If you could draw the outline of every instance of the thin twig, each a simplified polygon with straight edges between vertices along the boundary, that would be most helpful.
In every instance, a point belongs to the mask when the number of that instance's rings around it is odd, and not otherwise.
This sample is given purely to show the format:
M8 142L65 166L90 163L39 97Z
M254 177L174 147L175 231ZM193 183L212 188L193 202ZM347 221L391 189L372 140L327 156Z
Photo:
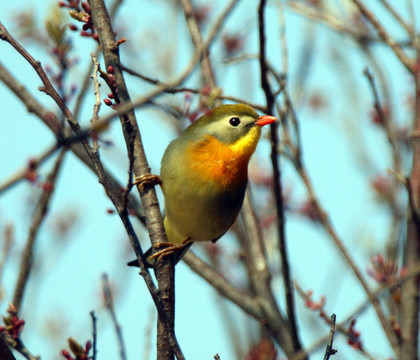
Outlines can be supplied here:
M83 136L90 137L94 129L91 127L81 131L78 135L71 135L71 130L65 132L65 138L61 138L61 144L66 143L70 150L92 171L100 178L104 177L108 179L110 185L107 191L113 194L111 196L119 207L123 207L120 188L124 188L115 177L107 170L103 168L100 170L96 164L98 160L93 160L94 157L88 148L82 146L79 141L74 142ZM4 82L7 87L19 98L30 112L35 114L56 136L60 138L61 131L61 127L55 115L34 98L20 81L14 77L0 64L0 80ZM140 222L145 223L144 213L137 197L129 194L130 211L133 211ZM99 121L98 121L99 128L103 128L104 122L101 126ZM104 171L104 175L101 175L100 171Z
M374 44L378 43L380 44L385 43L384 40L375 36L371 36L368 32L358 29L351 23L347 24L339 20L337 16L331 13L323 6L322 11L304 3L291 0L285 1L288 9L307 18L308 19L323 25L336 32L350 37L354 42L361 44ZM397 42L401 46L405 46L412 47L412 40L404 41ZM278 4L282 0L278 0Z
M232 96L220 94L216 99L227 100L238 103L246 104L262 112L266 111L266 107L259 104L253 103L249 101L244 100L244 99ZM131 75L139 78L151 84L158 85L163 85L163 82L155 78L151 78L132 69L123 66L123 71ZM174 88L169 88L163 91L166 93L174 94L178 93L182 93L187 92L185 93L199 94L197 95L203 94L203 88L197 89L189 87L176 87Z
M194 10L192 4L190 0L179 0L182 7L191 38L193 43L196 48L200 47L203 43L203 39L201 34L200 29L195 16L194 15ZM209 56L206 52L203 57L200 63L202 71L205 86L207 83L212 89L216 87L216 81L215 76ZM237 1L233 3L235 5Z
M41 360L41 357L39 356L34 355L28 350L23 342L19 337L18 341L10 336L5 336L4 334L0 333L0 338L6 343L9 348L12 348L18 352L24 357L28 360ZM3 360L15 360L15 358L13 357L7 358L7 357ZM6 356L11 355L6 352ZM3 355L1 352L0 354Z
M383 296L390 291L397 287L402 285L405 282L420 274L420 263L417 267L410 270L402 276L394 280L388 284L381 287L374 292L372 296L378 299ZM338 329L343 329L345 325L349 323L350 320L359 317L361 314L369 309L369 305L371 305L371 300L368 298L359 305L343 320L337 326ZM312 344L306 348L307 354L302 352L293 357L292 360L301 360L309 354L311 354L322 347L328 339L329 335L321 337ZM302 291L303 295L305 293Z
M94 67L93 65L93 71L91 77L93 81L94 87L95 103L94 103L92 119L91 120L91 124L94 126L97 122L99 119L99 113L101 105L100 88L99 90L100 86L98 79L98 71L99 73L100 66L96 57L94 53L92 51L91 56ZM99 144L98 139L97 137L93 137L92 142L93 140L93 150L98 153L99 148Z
M406 282L414 278L420 274L420 263L417 266L409 270L402 276L379 288L373 292L372 296L377 299L383 296L387 293L396 288L400 286ZM342 321L345 323L351 319L359 316L368 309L371 302L369 298L368 298L352 311L353 312Z
M35 243L40 226L44 221L47 214L50 201L54 192L54 186L60 170L66 149L62 149L55 162L53 170L48 176L43 190L34 212L32 223L30 227L28 236L22 258L18 279L16 283L12 302L19 312L21 313L22 301L33 263L33 255Z
M325 345L325 341L330 340L331 334L331 319L326 314L324 308L316 311L320 316L324 323L330 325L330 330L329 334L325 337L317 341L315 345L318 347L321 347ZM350 321L354 319L354 317L348 318L344 321L339 324L336 324L335 327L340 333L344 334L348 339L355 335L350 331L348 325ZM306 302L312 302L311 296L302 289L296 281L296 289L298 293ZM362 354L371 360L376 360L369 352L365 350L363 346L361 346L356 349L361 354ZM302 360L305 354L303 352L302 354L298 353L292 360ZM307 352L312 351L315 349L313 346Z
M92 360L96 360L97 350L97 318L94 311L91 311L90 314L92 322L92 339L93 337L92 346Z
M245 198L241 213L246 229L247 236L243 236L243 241L244 253L246 254L245 263L247 268L250 287L261 304L261 310L267 327L271 334L282 348L285 353L289 356L296 352L294 339L290 329L290 321L281 312L273 292L270 284L272 275L269 271L261 227L258 221L250 200L250 192L246 191Z
M94 67L94 63L89 63L89 65L84 76L83 75L83 79L80 83L81 85L78 92L77 96L75 100L75 105L73 109L73 113L75 118L79 118L80 112L81 112L83 103L86 99L86 94L91 84L91 78ZM97 58L100 52L100 49L99 44L93 53Z
M76 99L74 108L73 113L74 117L77 119L82 108L83 102L86 98L86 92L88 91L90 84L91 74L93 70L94 64L90 63L83 77L82 84L79 91ZM115 0L111 6L109 13L110 13L110 19L114 19L118 10L122 4L124 0ZM100 52L100 45L98 45L94 51L95 58L97 58Z
M15 185L17 185L20 181L24 180L28 172L28 164L25 167L18 171L8 179L4 183L0 185L0 196L4 192L8 190ZM32 157L30 160L31 164L30 166L36 168L52 156L59 148L59 144L55 144L51 146L44 152L40 155L36 157Z
M302 15L308 19L324 25L329 28L341 34L347 35L359 42L363 39L364 43L367 40L372 41L376 41L379 39L373 38L369 38L367 34L359 31L352 26L349 26L338 19L336 15L329 13L324 7L321 12L320 10L304 3L291 0L287 0L286 3L287 8L292 11L298 14ZM276 1L280 4L282 0Z
M335 330L336 322L336 315L334 314L331 315L330 331L328 344L326 348L325 357L324 355L324 360L329 360L331 355L335 355L337 352L337 350L333 349L333 342Z
M388 117L385 114L380 99L378 91L375 80L373 75L367 67L363 73L367 78L369 82L372 93L374 98L375 110L377 111L381 124L383 124L385 129L388 141L391 147L393 159L393 164L394 168L398 173L401 168L400 162L401 163L399 154L397 146L393 134L392 136L392 131Z
M401 62L406 68L410 73L414 74L415 70L415 61L409 57L406 54L401 47L389 33L386 29L377 18L364 4L361 0L351 0L368 21L369 21L376 30L379 36L392 50Z
M279 5L280 9L280 39L282 50L283 72L283 73L286 78L288 77L287 75L289 71L288 47L287 43L286 28L286 21L284 5L283 1L281 1Z
M396 125L393 121L395 110L392 105L390 90L389 76L383 68L381 63L371 47L361 47L374 70L366 70L372 78L367 77L374 100L374 110L377 115L380 122L379 125L384 128L384 133L390 146L390 152L393 169L398 172L402 171L402 154L396 138ZM397 239L401 237L402 230L405 226L405 217L403 209L405 205L401 202L401 193L400 188L396 182L391 182L389 206L392 218L389 222L389 240L386 245L386 252L395 259L398 258L400 251L394 251L397 249L403 249L396 244ZM389 104L385 113L383 104ZM380 90L382 97L379 96Z
M134 158L134 140L131 140L128 145L128 155L129 165L127 183L125 188L123 192L123 211L127 211L129 196L131 190L133 186L133 180Z
M4 340L0 334L0 359L7 360L16 360L16 359L11 351Z
M405 30L410 37L413 42L414 42L416 34L415 31L411 25L403 19L400 15L391 5L388 1L389 0L379 0L382 4L395 19Z
M0 39L1 39L7 42L21 54L29 63L34 69L42 81L44 86L39 88L40 91L44 92L50 96L57 104L64 115L70 123L74 122L73 116L63 100L59 94L55 89L41 65L40 61L36 61L25 49L21 44L16 41L6 29L2 22L0 22Z
M316 195L311 181L303 165L297 169L297 170L308 192L308 197L315 208L320 222L332 241L339 250L345 260L352 270L371 302L387 337L396 354L398 347L397 340L394 333L391 328L380 303L373 295L361 271L352 257L350 253L337 233L327 214L322 207Z
M229 4L225 8L210 29L206 39L201 46L197 47L190 61L176 78L165 83L161 83L154 89L132 101L131 103L126 103L122 104L113 112L101 120L105 123L107 123L131 110L142 106L166 92L167 90L175 88L187 80L204 54L206 53L218 34L237 0L231 0Z
M6 223L3 228L3 232L1 235L3 244L1 249L0 264L0 288L3 288L3 282L2 280L5 269L7 262L10 258L12 248L15 243L15 236L14 227L13 223Z
M119 348L120 358L122 360L126 360L126 354L123 336L122 335L122 330L120 325L118 322L115 311L113 295L111 285L109 281L109 278L107 274L102 274L102 289L104 297L106 309L109 311L116 334Z
M11 35L0 21L0 39L6 41L15 48L17 52L25 58L33 68L42 81L44 86L39 88L39 90L44 92L50 96L56 103L67 120L73 131L79 136L80 130L80 126L69 109L52 84L45 71L42 67L40 61L36 61L22 45L16 41L12 35ZM80 141L91 161L96 167L97 163L93 159L93 155L90 145L87 140L82 138ZM64 130L61 124L58 129L55 129L58 133L57 137L62 139Z
M24 85L15 77L0 63L0 79L22 102L26 107L29 113L32 113L39 118L58 136L61 132L61 125L58 121L56 116L54 113L44 106L34 97L31 94Z
M278 150L277 152L278 143L277 124L273 123L270 126L271 152L271 161L273 169L273 173L274 191L276 207L278 227L278 241L282 266L282 272L285 289L286 305L287 316L290 324L290 330L293 343L293 350L298 352L301 348L297 328L293 288L287 251L286 243L284 210L283 197L283 192L281 178L281 171L278 159ZM275 101L268 78L270 71L267 64L266 55L265 15L266 0L261 0L258 8L259 30L260 62L261 85L266 97L267 109L268 113L273 113L274 109Z
M407 13L409 16L411 25L411 28L415 28L416 26L416 13L414 8L413 3L414 0L406 0L407 8ZM417 48L416 39L415 41L415 45Z
M321 224L350 267L370 300L376 312L381 324L394 351L397 352L398 345L394 334L378 300L374 298L370 289L361 271L358 267L336 231L327 214L320 203L317 197L310 178L304 166L303 162L300 157L298 161L292 161L308 193L309 200L313 205L318 216L318 219ZM283 131L287 134L283 139L290 148L294 149L295 145L290 142L290 136L287 127L283 127ZM298 123L296 115L293 111L292 114L298 130ZM290 99L289 100L289 106L292 106Z

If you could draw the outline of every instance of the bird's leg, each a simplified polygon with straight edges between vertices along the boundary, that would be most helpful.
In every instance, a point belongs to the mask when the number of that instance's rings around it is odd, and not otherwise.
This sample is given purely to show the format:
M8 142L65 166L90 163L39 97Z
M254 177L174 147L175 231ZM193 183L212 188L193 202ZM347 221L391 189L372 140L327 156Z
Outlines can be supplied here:
M154 249L157 249L163 247L167 247L165 248L173 246L175 244L168 242L159 242L157 243L152 245L153 250Z
M190 239L186 239L182 244L175 244L164 242L157 243L152 246L154 248L159 248L163 246L165 246L165 248L161 250L156 252L147 258L147 261L151 264L152 264L154 259L156 259L156 261L160 261L162 258L173 254L182 250L186 247L190 245L192 242Z
M137 185L138 188L141 189L146 185L155 185L159 184L160 185L162 183L160 178L158 175L154 174L145 174L134 178L133 185Z

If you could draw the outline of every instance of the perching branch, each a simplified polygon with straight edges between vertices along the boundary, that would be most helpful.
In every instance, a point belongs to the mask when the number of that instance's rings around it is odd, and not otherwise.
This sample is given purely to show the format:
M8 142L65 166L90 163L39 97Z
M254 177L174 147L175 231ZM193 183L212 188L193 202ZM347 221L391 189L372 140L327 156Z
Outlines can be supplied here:
M157 350L159 359L172 359L175 353L178 359L184 358L175 336L174 329L174 301L175 297L174 280L174 263L172 257L168 257L156 266L155 271L160 293L160 297L163 307L157 307L159 316L157 339L158 344ZM118 105L131 104L131 100L124 80L119 54L119 45L115 39L109 15L102 0L89 0L89 4L91 9L92 19L96 29L107 69L112 69L112 73L115 79L115 89L111 88ZM123 132L130 158L134 159L132 163L133 172L136 177L151 173L144 150L136 118L132 107L119 114ZM147 185L138 189L146 218L146 225L152 244L167 241L156 193L153 187ZM142 272L146 274L142 252L135 249ZM126 210L120 208L119 212L120 216L126 215Z

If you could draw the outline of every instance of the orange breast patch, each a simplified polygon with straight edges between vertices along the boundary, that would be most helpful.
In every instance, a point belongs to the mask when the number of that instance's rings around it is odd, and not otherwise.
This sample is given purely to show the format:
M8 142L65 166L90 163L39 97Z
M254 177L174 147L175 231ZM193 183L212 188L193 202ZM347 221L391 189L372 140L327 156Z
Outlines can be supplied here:
M221 142L213 136L207 136L203 141L197 144L192 144L188 147L187 156L187 162L189 166L190 175L199 178L204 181L212 181L222 187L226 188L238 186L247 181L247 169L249 160L255 148L250 151L243 151L244 149L233 145L225 144Z

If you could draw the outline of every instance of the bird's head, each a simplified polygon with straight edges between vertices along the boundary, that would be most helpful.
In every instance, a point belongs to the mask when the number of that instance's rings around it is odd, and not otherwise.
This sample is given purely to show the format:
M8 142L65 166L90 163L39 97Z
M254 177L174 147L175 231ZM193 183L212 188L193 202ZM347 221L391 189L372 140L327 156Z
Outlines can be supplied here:
M222 143L230 145L238 144L238 142L242 142L242 145L257 143L261 132L261 127L275 121L275 117L267 115L259 116L257 112L250 106L243 104L232 104L228 105L223 105L209 111L201 117L186 130L185 135L191 140L199 141L208 136L213 136Z
M239 104L237 105L222 105L208 112L187 128L180 139L184 146L189 172L202 181L213 179L213 183L218 183L222 189L231 186L246 186L248 162L256 147L261 133L261 127L275 121L275 117L267 115L259 116L257 112L248 105Z

